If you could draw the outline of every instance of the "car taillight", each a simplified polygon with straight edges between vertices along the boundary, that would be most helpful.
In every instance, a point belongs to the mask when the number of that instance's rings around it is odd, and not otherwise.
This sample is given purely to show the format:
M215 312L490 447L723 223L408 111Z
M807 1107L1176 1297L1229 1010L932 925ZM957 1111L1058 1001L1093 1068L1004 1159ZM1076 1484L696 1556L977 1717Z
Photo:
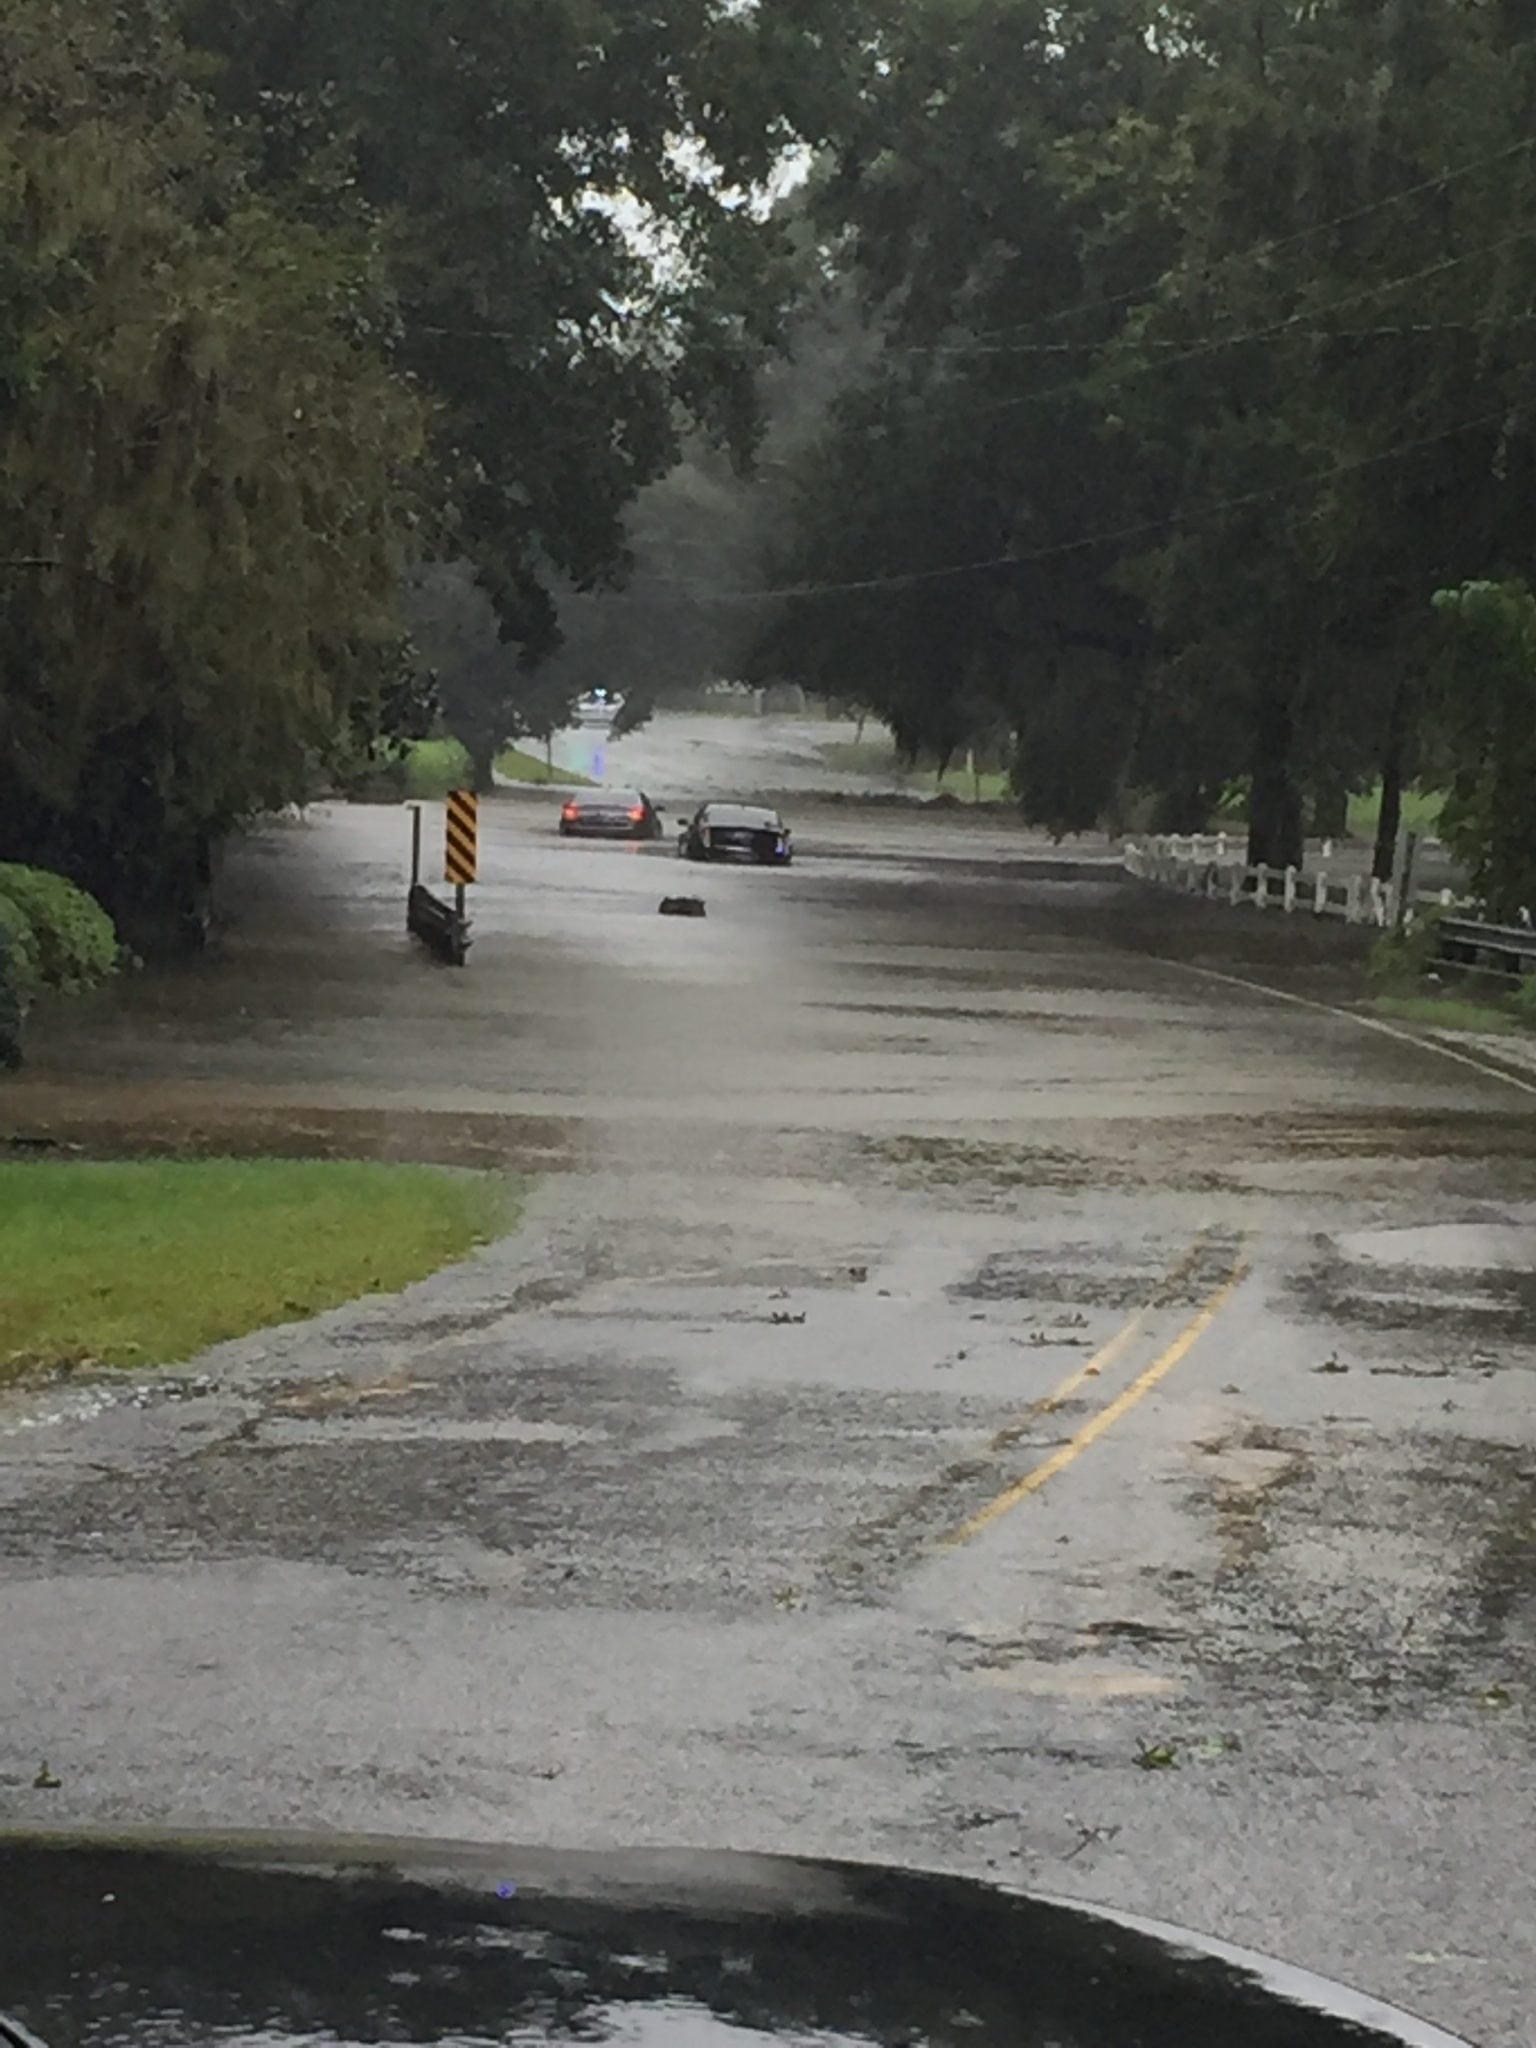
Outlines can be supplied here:
M636 806L630 809L628 814L631 820L638 822L643 821L646 815L643 807Z
M577 806L573 803L566 803L562 809L562 817L567 820L574 820L579 814Z

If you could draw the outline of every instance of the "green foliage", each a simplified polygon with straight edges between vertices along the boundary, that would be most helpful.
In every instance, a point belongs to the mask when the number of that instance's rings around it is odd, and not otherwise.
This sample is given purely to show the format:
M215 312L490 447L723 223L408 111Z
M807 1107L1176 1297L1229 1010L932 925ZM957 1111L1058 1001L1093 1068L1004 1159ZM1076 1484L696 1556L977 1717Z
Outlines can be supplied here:
M1409 992L1422 987L1437 958L1437 918L1431 914L1416 918L1412 926L1403 931L1389 930L1382 933L1373 944L1367 963L1367 974L1371 985L1381 992Z
M65 993L83 993L111 976L119 966L120 950L113 921L92 897L60 875L19 865L0 863L0 922L6 925L24 982Z
M1536 39L1517 11L1430 0L1411 6L1275 10L1252 0L1155 16L1103 0L1047 7L1032 0L932 0L883 13L876 74L848 114L833 169L815 189L827 243L886 327L883 359L800 467L794 536L768 563L768 583L790 589L760 640L759 666L870 704L909 742L945 747L955 728L992 715L1017 732L1020 794L1031 816L1058 825L1116 805L1122 787L1160 793L1160 815L1197 823L1225 784L1248 783L1251 857L1279 865L1297 857L1307 802L1337 816L1341 791L1413 779L1442 735L1422 684L1435 649L1428 594L1536 554L1536 441L1529 331L1536 308L1536 247L1526 231L1536 190ZM1429 772L1452 777L1488 728L1486 699Z
M1536 973L1527 973L1521 979L1511 999L1511 1012L1524 1027L1536 1029Z
M1469 863L1474 888L1495 920L1512 920L1536 905L1536 597L1521 579L1498 582L1478 580L1435 592L1434 609L1445 631L1445 653L1432 705L1452 777L1442 820L1445 836Z
M52 565L0 577L0 854L25 854L89 880L117 906L165 893L167 873L190 872L207 837L253 809L304 795L314 761L383 686L398 636L393 607L426 411L364 330L383 316L379 230L358 219L321 229L282 192L253 186L242 138L217 122L164 4L105 11L84 0L15 0L0 22L0 231L9 288L0 298L0 372L6 403L0 446L0 526L6 553Z
M1519 1021L1512 1009L1471 997L1436 993L1404 994L1385 993L1376 997L1373 1007L1382 1015L1440 1030L1475 1032L1488 1035L1511 1033L1519 1028Z
M744 456L758 432L755 368L781 331L791 281L782 227L744 199L797 140L819 141L865 65L857 0L798 0L794 7L701 5L699 0L540 0L190 0L192 36L216 58L218 100L260 142L262 187L283 190L302 169L311 217L350 207L387 224L388 326L396 360L432 402L431 465L435 495L420 551L459 583L451 649L428 647L448 719L484 781L496 744L560 725L575 679L537 673L559 645L558 613L623 578L628 504L676 463L690 426Z
M21 1063L21 1033L26 999L17 936L22 926L19 914L0 896L0 1072L14 1071Z
M754 367L779 332L788 286L781 229L745 197L798 138L818 139L860 48L854 10L819 0L789 10L574 0L147 0L10 0L0 16L0 629L0 854L69 871L118 909L195 909L210 841L245 814L306 796L317 778L376 765L379 733L420 736L419 669L431 670L481 783L501 742L559 726L571 685L537 671L557 640L552 592L584 593L623 573L625 506L673 463L689 424L745 453L756 434ZM402 664L401 584L424 564L455 582L449 645Z
M473 773L468 753L459 741L448 737L410 742L387 759L354 777L346 786L346 794L360 800L397 802L441 799L451 790L472 787ZM565 787L589 786L589 778L557 767L551 773L543 756L514 748L501 748L494 757L495 776L501 781L529 784L553 783Z
M1400 821L1402 828L1423 834L1438 834L1447 797L1443 790L1410 789L1403 792ZM1382 789L1379 781L1371 790L1351 793L1348 801L1347 830L1354 838L1374 835L1379 823L1382 805Z
M29 914L0 882L0 943L5 949L5 976L10 996L17 1006L18 1016L23 1013L42 985L37 937ZM0 876L19 871L0 869Z

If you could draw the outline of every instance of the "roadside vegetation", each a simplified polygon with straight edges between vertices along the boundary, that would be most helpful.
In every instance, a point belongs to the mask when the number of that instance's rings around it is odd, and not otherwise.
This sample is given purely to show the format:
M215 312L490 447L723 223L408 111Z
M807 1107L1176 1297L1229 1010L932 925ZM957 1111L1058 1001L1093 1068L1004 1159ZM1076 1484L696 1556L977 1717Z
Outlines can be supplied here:
M1523 1015L1521 1006L1513 1001L1506 1004L1479 1000L1465 995L1430 992L1415 994L1382 994L1375 998L1373 1007L1383 1016L1436 1029L1485 1034L1514 1034L1525 1028L1536 1028L1536 1009Z
M415 740L377 753L374 758L353 764L336 779L340 793L357 801L388 802L440 799L453 789L473 789L480 785L466 747L451 736ZM542 752L537 754L515 747L502 747L493 758L496 779L521 784L573 787L590 787L590 778L556 767L551 771Z
M456 739L440 739L414 742L404 758L404 794L411 798L438 798L455 788L473 787L473 770L467 751ZM503 748L496 754L494 764L497 775L507 781L539 785L590 786L590 778L555 767L552 772L543 755L516 748Z
M122 956L112 921L92 898L63 877L38 868L0 862L0 1071L12 1070L21 1063L23 1024L31 1005L45 992L73 995L86 992L117 972Z
M368 1294L393 1292L462 1257L512 1225L516 1195L502 1180L424 1167L360 1162L206 1161L46 1161L0 1162L0 1381L94 1367L138 1367L179 1362L218 1342L277 1323L306 1318Z
M302 0L8 0L0 32L0 855L77 879L129 930L147 903L183 922L217 836L415 738L451 731L483 788L506 747L547 737L592 682L623 692L628 724L666 693L730 680L837 701L883 719L915 775L1004 760L1025 816L1061 834L1133 815L1160 830L1197 830L1242 782L1250 860L1299 866L1304 836L1374 828L1374 872L1389 875L1415 787L1446 792L1438 827L1496 918L1536 905L1536 238L1536 29L1514 4L1128 7L1115 0L730 5Z
M917 795L946 795L966 802L1005 803L1013 796L1010 772L995 766L971 771L963 759L941 767L936 764L905 761L892 737L888 733L859 740L829 742L821 751L823 761L831 768L872 777L888 777L894 786Z
M1438 835L1446 800L1444 791L1410 788L1401 793L1400 822L1401 828L1425 835ZM1348 800L1346 819L1346 835L1356 839L1374 839L1379 828L1384 798L1383 785L1379 781L1368 791L1351 793Z
M1434 915L1419 918L1410 931L1385 933L1373 947L1367 967L1373 1006L1383 1016L1435 1029L1490 1034L1511 1034L1536 1030L1536 974L1527 975L1515 986L1495 976L1455 970L1437 959Z
M78 879L122 922L179 917L218 837L251 815L304 799L378 738L428 733L436 697L484 783L501 746L558 727L567 693L540 666L559 641L556 595L622 574L626 506L674 465L691 429L747 458L755 431L754 377L794 288L777 229L737 202L797 140L819 141L841 82L842 0L815 0L794 10L647 6L398 3L360 11L352 0L6 1L0 21L0 854ZM656 276L606 210L637 195L672 261Z
M1200 7L1173 15L1082 0L1063 9L941 4L891 11L881 35L882 71L845 127L848 149L809 201L884 346L791 469L792 515L770 562L774 589L751 669L856 700L887 720L909 758L953 760L1000 725L1011 734L1020 802L1033 821L1070 832L1144 806L1154 830L1201 831L1224 787L1246 778L1249 859L1299 866L1305 833L1341 835L1355 794L1374 790L1375 873L1390 875L1411 785L1447 790L1442 830L1495 916L1536 902L1536 634L1529 582L1536 559L1536 434L1529 329L1536 306L1536 245L1524 234L1536 185L1536 38L1528 16L1502 6Z

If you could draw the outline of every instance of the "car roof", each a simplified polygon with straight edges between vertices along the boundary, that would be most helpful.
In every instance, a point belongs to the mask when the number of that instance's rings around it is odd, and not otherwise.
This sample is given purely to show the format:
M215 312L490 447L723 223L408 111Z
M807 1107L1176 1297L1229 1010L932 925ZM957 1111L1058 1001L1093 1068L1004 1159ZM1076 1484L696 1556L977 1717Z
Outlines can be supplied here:
M770 806L710 801L701 809L713 821L731 825L759 825L767 823L777 826L782 822L779 813Z
M640 792L626 789L600 788L575 791L568 801L579 807L607 808L619 806L633 807L644 801Z

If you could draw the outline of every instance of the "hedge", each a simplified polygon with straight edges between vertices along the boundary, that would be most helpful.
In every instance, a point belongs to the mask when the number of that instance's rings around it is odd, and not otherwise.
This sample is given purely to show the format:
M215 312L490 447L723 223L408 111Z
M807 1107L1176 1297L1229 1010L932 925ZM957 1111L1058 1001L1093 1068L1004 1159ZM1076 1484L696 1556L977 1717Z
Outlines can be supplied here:
M27 1009L42 989L76 994L97 985L116 971L121 954L112 920L93 898L59 875L32 867L0 863L0 1071L13 1071L21 1062L21 1025Z
M98 985L116 971L120 950L113 921L92 897L58 874L28 866L0 863L0 921L6 925L11 941L10 950L19 965L12 970L24 1001L39 987L77 994Z
M15 908L0 898L0 1072L13 1071L21 1064L20 1036L24 998L22 993L20 952L9 917Z

